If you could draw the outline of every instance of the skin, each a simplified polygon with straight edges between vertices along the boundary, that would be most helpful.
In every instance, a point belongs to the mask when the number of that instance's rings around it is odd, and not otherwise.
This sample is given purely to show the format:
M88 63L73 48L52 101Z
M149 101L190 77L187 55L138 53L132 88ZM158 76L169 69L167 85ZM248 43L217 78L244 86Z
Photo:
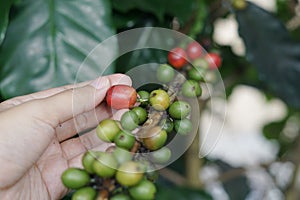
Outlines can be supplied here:
M70 167L81 167L81 159L84 152L89 148L106 149L107 145L100 142L95 143L96 139L95 132L92 131L79 138L72 138L77 133L97 125L103 119L111 117L114 112L114 117L118 117L118 113L108 107L102 102L108 89L113 85L122 84L131 85L131 81L129 77L119 74L116 74L99 78L93 81L86 82L75 85L69 85L15 98L5 101L0 104L0 161L1 165L0 170L0 199L60 199L69 191L63 185L60 178L63 171Z

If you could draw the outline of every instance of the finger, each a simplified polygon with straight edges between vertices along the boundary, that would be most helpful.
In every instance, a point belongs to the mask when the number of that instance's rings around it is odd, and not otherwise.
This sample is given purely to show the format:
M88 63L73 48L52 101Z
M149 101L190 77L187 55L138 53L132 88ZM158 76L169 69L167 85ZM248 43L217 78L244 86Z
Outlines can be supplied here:
M78 87L81 87L89 84L92 81L85 81L87 82L83 82L76 84L71 84L59 87L49 89L34 93L26 95L15 97L11 99L5 101L0 104L0 112L12 107L16 106L29 101L31 100L45 98L49 97L64 91Z
M72 119L69 120L63 123L56 127L56 132L57 138L60 142L72 137L78 133L88 129L94 128L98 123L104 119L111 117L111 111L112 110L107 107L106 103L101 103L100 105L96 107L96 108L84 113L78 115Z
M102 141L98 138L97 138L96 134L88 134L90 135L85 135L79 138L75 138L68 140L67 140L60 144L63 151L65 158L68 160L72 159L83 154L88 150L91 150L104 151L109 147L113 145L112 143L107 143Z
M13 98L5 101L0 104L0 112L12 107L32 100L46 98L62 92L68 90L76 88L85 86L89 84L93 81L86 81L79 83L66 85L59 87L49 89L30 94L16 97ZM126 76L122 77L119 76L119 74L113 74L108 77L112 85L121 84L125 84L130 85L132 84L130 78Z
M36 113L38 118L53 127L56 127L60 124L80 114L91 110L97 106L104 98L108 89L113 85L120 84L131 84L130 78L128 76L119 74L115 74L110 76L102 77L93 81L88 85L70 90L68 90L50 97L43 99L36 103L37 108ZM38 109L43 109L43 112L42 112Z

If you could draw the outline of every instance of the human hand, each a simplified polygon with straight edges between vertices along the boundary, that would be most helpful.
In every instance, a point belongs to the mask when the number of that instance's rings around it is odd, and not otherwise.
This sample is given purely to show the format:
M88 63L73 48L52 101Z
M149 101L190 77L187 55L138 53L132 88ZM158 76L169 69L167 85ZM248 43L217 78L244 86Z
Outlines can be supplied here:
M106 144L94 144L94 142L100 140L94 140L95 134L86 134L79 138L73 138L77 133L96 126L101 120L112 116L112 111L102 102L108 89L113 85L122 84L132 85L129 77L119 74L109 75L90 82L86 82L75 85L69 85L11 99L0 104L0 161L1 165L0 172L0 199L58 199L63 197L67 193L67 189L63 185L60 178L63 171L70 167L76 167L80 166L81 156L86 151L86 147L96 147L106 149Z

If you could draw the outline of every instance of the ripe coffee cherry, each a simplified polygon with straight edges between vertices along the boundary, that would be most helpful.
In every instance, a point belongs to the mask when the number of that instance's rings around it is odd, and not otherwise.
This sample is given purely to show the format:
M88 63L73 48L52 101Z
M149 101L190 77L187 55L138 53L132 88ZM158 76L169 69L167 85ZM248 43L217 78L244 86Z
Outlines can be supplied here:
M143 144L147 149L151 150L155 150L159 149L164 145L167 140L167 133L166 131L161 129L161 127L157 126L151 128L150 129L145 131L141 138Z
M191 106L185 101L175 101L170 107L168 111L170 116L174 119L182 119L186 117L190 114L191 110Z
M215 69L220 67L222 62L222 60L219 54L211 52L212 53L208 53L205 57L209 65L210 70L211 69Z
M128 195L124 194L117 194L113 196L109 199L112 200L131 200L131 199Z
M87 151L82 158L82 163L84 168L87 172L91 174L94 173L93 168L93 163L95 160L96 154L94 152L88 151Z
M123 130L121 131L120 131L117 135L114 140L114 144L115 143L117 147L123 148L129 150L132 148L136 140L135 139L134 135L128 131L124 130Z
M97 194L96 190L91 187L85 187L83 188L82 188L74 192L74 194L72 196L72 200L94 200L96 198Z
M182 86L182 94L186 97L197 97L201 96L202 92L202 90L198 82L193 80L187 80L187 82L186 80Z
M138 124L142 124L146 121L147 117L147 115L148 115L146 110L144 108L140 107L135 107L131 110L134 112L135 112L138 117L138 122L139 120Z
M168 56L168 60L169 62L174 68L179 69L183 67L183 66L187 64L187 59L186 61L187 55L184 49L180 48L181 47L177 47L173 49L169 52Z
M99 176L104 178L108 178L114 176L116 172L116 170L118 163L116 159L111 153L99 152L98 151L96 159L93 163L93 171Z
M73 189L77 189L82 187L86 185L90 182L90 178L89 174L85 171L81 169L77 168L68 168L68 169L64 171L61 177L63 184L68 188Z
M106 97L106 101L109 106L115 109L122 109L129 108L133 107L136 102L137 97L137 93L135 89L133 87L126 85L114 85L116 86L112 86L107 92Z
M137 185L130 188L129 189L129 193L133 199L138 200L153 200L155 197L156 192L156 188L154 184L148 180L142 180L142 181L137 184Z
M155 151L151 152L151 160L156 163L163 164L169 161L171 157L171 151L170 149L166 147L163 147Z
M193 60L198 58L202 56L203 50L200 44L199 43L194 41L195 42L190 43L187 47L187 51L186 49L188 57Z
M167 109L169 107L170 103L170 98L167 92L161 89L156 89L158 90L153 90L150 94L150 99L149 99L151 106L155 109L159 111L163 111Z
M140 182L142 180L144 173L144 167L139 163L133 161L129 161L129 162L124 163L119 167L117 172L116 175L116 179L121 185L126 186L133 186Z
M145 106L148 105L149 100L149 96L150 96L149 92L142 90L138 92L140 103L141 101L141 106Z
M183 135L185 135L192 131L192 122L188 119L187 118L180 120L176 120L174 123L174 128L177 133Z
M118 148L118 147L114 150L113 154L117 161L119 165L120 165L133 159L131 158L133 157L131 153L131 152L128 151L122 148Z
M101 121L97 127L96 130L97 135L102 141L107 142L112 142L117 134L120 130L119 126L116 121L115 121L111 119L106 119L102 121Z
M157 70L157 74L156 74L158 81L162 82L163 83L167 83L173 80L175 74L174 70L170 65L166 64L163 64L159 66Z
M137 115L134 111L130 110L128 111L127 111L122 115L121 120L121 126L126 130L132 131L133 130L138 127L139 121L139 119Z

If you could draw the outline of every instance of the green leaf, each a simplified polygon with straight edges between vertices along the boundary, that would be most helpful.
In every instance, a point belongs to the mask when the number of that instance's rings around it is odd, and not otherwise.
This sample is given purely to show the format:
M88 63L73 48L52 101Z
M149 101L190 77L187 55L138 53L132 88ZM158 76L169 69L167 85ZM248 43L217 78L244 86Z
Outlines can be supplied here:
M153 46L174 46L175 42L174 38L169 38L168 35L164 35L163 30L161 34L160 31L154 31L154 32L150 29L143 29L138 36L136 34L136 41L135 41L138 46L142 46L147 48L138 49L127 53L123 55L118 58L116 66L117 66L117 71L124 73L137 66L149 63L167 63L167 52L163 50L159 49L155 49L146 47L151 44ZM119 47L125 47L127 41L119 41ZM142 74L133 78L138 79L144 79L144 74ZM151 75L155 75L155 73L151 74L147 74L147 76ZM166 39L168 37L168 42ZM155 72L155 69L152 71Z
M184 0L186 1L178 0L173 0L172 2L165 0L150 0L152 1L146 0L112 0L113 5L114 9L115 9L121 12L126 13L135 9L141 10L141 11L150 13L154 15L162 22L165 15L169 15L171 16L178 17L180 21L185 22L190 16L192 12L196 8L194 4L195 0Z
M295 41L293 41L284 25L272 14L249 2L247 8L236 12L237 19L239 24L239 32L245 43L247 51L246 55L249 61L253 63L257 67L260 77L277 96L281 98L293 107L300 108L300 52L300 44Z
M203 190L199 190L183 187L176 186L172 186L160 185L160 183L157 187L158 191L156 195L156 200L165 200L169 199L180 200L212 200L213 198L207 193Z
M3 41L5 37L5 35L9 20L9 14L10 8L13 2L12 0L4 0L1 5L0 8L0 46Z
M286 124L286 122L288 118L283 119L282 121L278 121L274 122L268 124L263 127L263 132L264 136L268 139L273 139L280 140L281 133Z
M71 1L67 0L22 0L16 7L16 12L7 29L7 35L0 50L0 64L1 68L0 75L1 93L5 99L11 97L28 93L77 81L81 81L90 79L100 75L105 69L103 58L106 55L99 55L97 57L90 58L90 62L86 63L85 68L80 71L80 76L76 78L79 68L83 61L93 48L102 41L114 34L115 31L111 22L111 6L109 0L75 0ZM116 50L116 41L105 46L106 50L113 55Z
M229 177L226 181L226 179L222 181L223 186L229 197L229 199L246 199L246 198L250 192L250 187L248 183L248 180L245 174L244 175L243 173L238 176ZM220 170L220 174L224 174L228 172L228 173L233 171L234 170L238 170L238 168L235 168L229 164L220 160L216 160L215 162ZM240 168L239 168L240 170L242 169Z
M189 36L193 38L197 38L195 37L201 32L204 27L206 18L207 18L208 14L208 8L205 2L200 0L198 0L196 3L197 6L195 7L197 8L195 14L191 29L189 32Z

